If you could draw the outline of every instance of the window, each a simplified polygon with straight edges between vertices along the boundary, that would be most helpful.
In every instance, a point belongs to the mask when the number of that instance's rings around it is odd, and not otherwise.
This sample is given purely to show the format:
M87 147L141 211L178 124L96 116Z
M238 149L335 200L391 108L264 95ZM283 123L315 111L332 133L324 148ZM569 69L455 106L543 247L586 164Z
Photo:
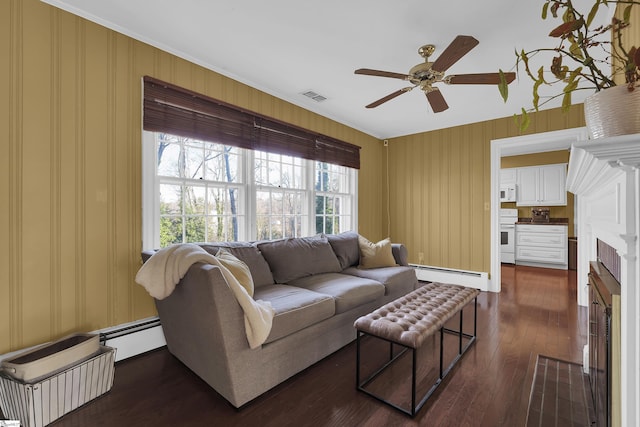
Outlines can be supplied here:
M336 234L349 228L352 218L351 188L349 188L349 169L342 167L326 163L316 162L315 173L315 216L316 232L321 232L329 234Z
M263 240L310 235L317 233L337 233L356 228L357 169L289 156L245 149L158 132L145 132L143 134L143 249L149 249L187 242Z
M321 232L336 233L357 228L357 170L360 166L360 147L346 142L258 114L145 75L142 80L143 88L143 163L142 167L143 249L150 249L185 242L256 240L303 236Z
M307 198L305 170L308 161L294 157L255 151L254 155L256 214L256 239L261 240L266 240L303 235L308 214L305 204Z

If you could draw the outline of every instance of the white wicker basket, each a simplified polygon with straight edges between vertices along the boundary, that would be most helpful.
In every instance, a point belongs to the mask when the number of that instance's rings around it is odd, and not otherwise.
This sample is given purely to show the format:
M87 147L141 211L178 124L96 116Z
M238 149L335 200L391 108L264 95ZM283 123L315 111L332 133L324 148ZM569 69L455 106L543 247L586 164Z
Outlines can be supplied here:
M0 407L5 417L16 420L20 420L22 427L44 427L68 413L109 391L113 384L115 355L116 349L100 345L100 352L93 357L34 383L26 383L5 375L0 375Z
M0 371L17 380L27 383L35 382L79 363L99 353L99 334L92 334L77 333L65 337L53 342L45 344L23 352L12 358L0 361Z

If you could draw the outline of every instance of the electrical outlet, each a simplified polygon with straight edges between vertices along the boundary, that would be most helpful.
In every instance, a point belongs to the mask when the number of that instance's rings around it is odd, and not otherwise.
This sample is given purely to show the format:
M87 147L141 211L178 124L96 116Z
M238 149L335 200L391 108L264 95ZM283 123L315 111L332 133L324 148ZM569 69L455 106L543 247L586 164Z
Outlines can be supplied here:
M419 252L418 255L419 264L423 264L424 260L424 254L423 252Z
M490 204L489 202L485 202L484 205L484 210L486 211L490 211Z

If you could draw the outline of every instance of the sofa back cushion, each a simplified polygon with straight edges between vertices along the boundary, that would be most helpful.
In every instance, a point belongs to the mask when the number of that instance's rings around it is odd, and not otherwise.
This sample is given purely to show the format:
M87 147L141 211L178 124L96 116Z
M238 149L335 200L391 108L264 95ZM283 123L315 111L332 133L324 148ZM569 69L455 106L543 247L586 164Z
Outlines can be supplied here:
M220 249L225 249L247 265L250 271L253 282L256 288L261 286L274 284L274 278L267 262L256 246L247 242L216 242L214 243L200 244L207 252L215 256Z
M347 268L358 264L360 257L358 238L358 233L351 231L347 231L336 235L332 234L326 235L327 238L334 252L340 263L341 269L343 270Z
M276 283L287 283L292 280L299 278L321 273L338 272L342 270L339 262L326 237L315 236L302 238L287 238L282 240L259 242L257 245L270 267Z

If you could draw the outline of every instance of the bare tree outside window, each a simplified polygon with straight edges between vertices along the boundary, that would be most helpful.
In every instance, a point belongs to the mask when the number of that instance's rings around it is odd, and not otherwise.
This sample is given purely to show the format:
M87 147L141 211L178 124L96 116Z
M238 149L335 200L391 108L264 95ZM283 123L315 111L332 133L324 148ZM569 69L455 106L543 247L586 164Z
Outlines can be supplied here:
M354 169L278 154L246 150L214 142L204 141L163 133L154 133L155 147L153 158L155 169L154 181L159 219L152 230L162 248L177 243L252 240L268 240L289 237L299 237L315 233L337 233L351 229L354 219L351 212L356 196L351 185Z
M256 194L256 232L258 240L267 240L288 237L300 237L303 233L303 219L307 216L306 209L304 209L307 192L304 186L304 160L288 156L259 152L255 152L255 180L258 187Z
M160 193L160 240L163 247L175 243L215 241L224 240L238 240L238 189L230 185L238 182L238 161L237 148L166 134L160 132L157 136L157 162L158 174L161 178Z

